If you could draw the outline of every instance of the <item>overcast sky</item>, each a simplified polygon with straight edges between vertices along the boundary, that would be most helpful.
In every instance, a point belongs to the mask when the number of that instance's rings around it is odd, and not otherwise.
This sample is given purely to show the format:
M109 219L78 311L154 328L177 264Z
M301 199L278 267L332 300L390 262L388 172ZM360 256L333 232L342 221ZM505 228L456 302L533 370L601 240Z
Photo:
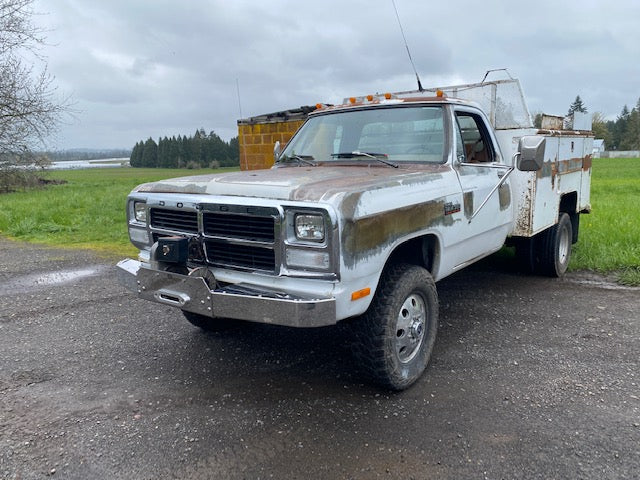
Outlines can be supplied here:
M55 76L59 95L70 95L75 103L75 118L64 123L51 148L130 148L139 140L192 133L198 128L216 132L226 140L237 134L236 119L321 102L336 103L346 96L413 89L417 87L391 0L232 0L91 0L35 0L36 23L47 30L48 45L42 53L48 58L49 72ZM613 119L625 104L633 108L640 96L640 0L540 0L533 2L498 0L452 0L441 2L418 0L395 0L416 68L425 87L481 81L487 69L508 68L512 76L520 78L531 111L563 115L578 94L590 112L601 112Z

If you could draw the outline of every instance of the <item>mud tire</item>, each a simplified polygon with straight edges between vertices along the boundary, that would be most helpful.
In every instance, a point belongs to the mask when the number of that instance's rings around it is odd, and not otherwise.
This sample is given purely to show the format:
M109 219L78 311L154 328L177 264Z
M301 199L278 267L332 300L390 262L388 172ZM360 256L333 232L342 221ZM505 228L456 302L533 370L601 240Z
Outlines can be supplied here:
M355 353L366 374L376 383L384 388L397 391L406 389L418 380L426 368L431 356L437 333L439 308L436 287L433 279L427 270L419 266L404 264L397 264L391 266L384 272L373 300L367 312L357 320L355 325L356 337Z
M567 270L570 259L573 235L571 219L567 213L560 213L559 220L557 224L541 233L536 241L536 251L537 255L536 272L543 275L554 277L561 277Z

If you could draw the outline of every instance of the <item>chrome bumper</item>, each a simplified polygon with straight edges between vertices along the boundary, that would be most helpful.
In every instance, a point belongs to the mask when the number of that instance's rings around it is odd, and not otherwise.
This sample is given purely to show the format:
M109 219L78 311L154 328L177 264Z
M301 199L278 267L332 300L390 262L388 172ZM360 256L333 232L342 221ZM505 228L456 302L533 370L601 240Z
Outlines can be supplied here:
M334 298L301 298L244 285L233 285L210 290L203 278L149 269L136 260L124 259L117 264L118 279L123 286L136 293L141 298L176 307L188 311L211 317L227 318L296 327L316 327L336 324L336 303Z

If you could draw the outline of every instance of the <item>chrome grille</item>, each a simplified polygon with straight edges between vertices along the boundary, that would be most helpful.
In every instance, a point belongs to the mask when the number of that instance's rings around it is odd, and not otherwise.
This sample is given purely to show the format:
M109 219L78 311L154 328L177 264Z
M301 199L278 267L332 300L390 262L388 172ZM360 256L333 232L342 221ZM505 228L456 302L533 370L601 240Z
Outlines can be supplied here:
M203 217L203 222L204 234L208 236L235 238L246 240L266 242L274 242L275 235L274 222L272 217L264 217L224 213L204 212Z
M172 210L168 209L150 208L150 222L152 228L175 231L175 232L198 233L198 223L197 212L193 211Z
M275 253L272 248L268 248L236 244L210 239L206 239L204 243L206 256L209 263L222 266L237 267L274 272L275 268Z
M278 261L276 250L277 222L280 215L277 209L265 207L253 207L226 205L210 205L204 204L200 210L182 210L154 207L150 207L150 224L155 242L161 236L179 234L191 235L194 241L200 240L205 252L206 262L211 265L248 270L258 270L276 274ZM203 260L189 259L197 263ZM202 223L198 224L200 215Z

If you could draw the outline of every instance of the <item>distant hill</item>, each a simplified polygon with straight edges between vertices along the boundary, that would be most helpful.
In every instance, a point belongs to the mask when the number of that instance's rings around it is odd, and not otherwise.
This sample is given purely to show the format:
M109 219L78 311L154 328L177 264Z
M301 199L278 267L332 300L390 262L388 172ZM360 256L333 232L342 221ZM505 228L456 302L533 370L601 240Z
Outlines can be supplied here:
M131 154L131 149L97 149L76 148L72 149L48 152L43 152L51 161L55 162L64 161L93 160L115 158L129 158Z

